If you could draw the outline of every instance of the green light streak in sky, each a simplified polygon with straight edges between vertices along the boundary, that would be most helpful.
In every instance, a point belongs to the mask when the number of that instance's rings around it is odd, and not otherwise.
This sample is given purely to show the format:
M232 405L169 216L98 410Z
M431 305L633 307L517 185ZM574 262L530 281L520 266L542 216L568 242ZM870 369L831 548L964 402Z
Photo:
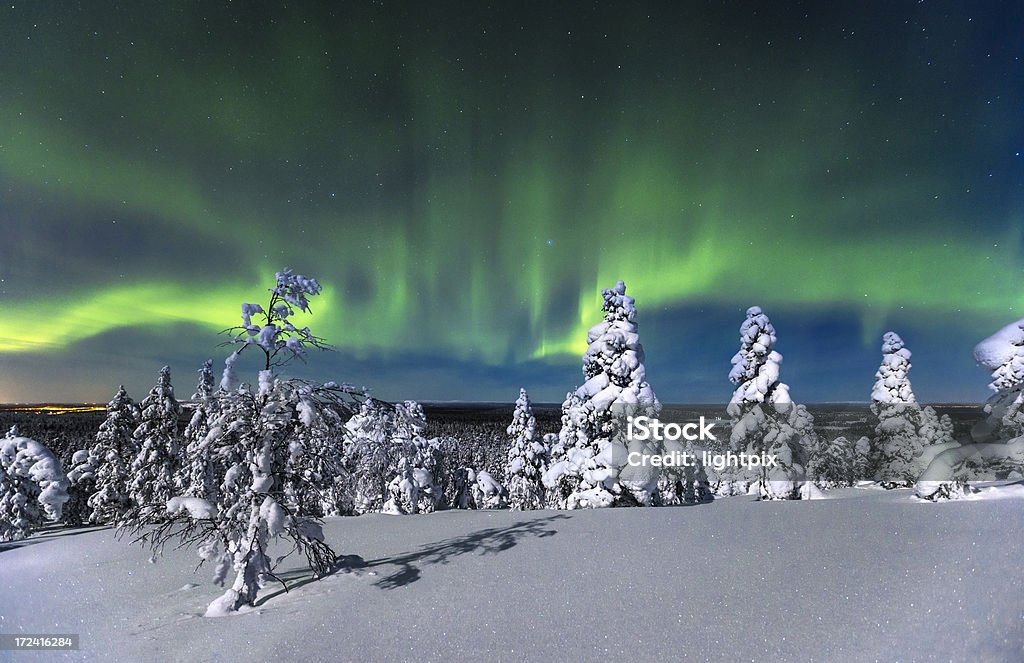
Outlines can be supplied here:
M362 356L383 352L431 352L492 363L580 354L588 328L600 320L599 291L622 277L638 300L643 321L651 310L708 299L741 307L756 302L768 306L837 305L862 312L865 342L873 342L888 314L899 308L930 313L963 309L993 322L1014 316L1024 301L1003 286L1016 280L1021 264L1019 232L1011 231L997 241L966 239L954 230L961 223L948 219L933 232L914 234L896 228L882 237L829 235L818 227L829 210L822 204L814 220L789 219L790 200L778 201L756 212L730 202L730 189L721 186L692 193L664 151L609 153L584 178L590 182L590 197L570 206L557 183L561 161L536 147L518 153L498 177L431 175L412 204L413 224L396 211L364 219L328 217L315 220L313 227L363 227L366 232L325 236L317 246L307 245L293 255L324 266L319 275L335 294L322 296L313 328L333 343ZM35 352L69 345L114 328L191 321L216 331L232 323L239 303L259 295L259 283L190 291L186 284L155 282L130 285L86 284L79 295L15 300L8 318L10 333L0 344L0 352ZM79 195L117 206L128 169L117 162L78 162L79 153L64 154L58 141L45 149L46 168L20 170L25 179L61 182ZM205 209L200 192L173 197L159 184L168 178L139 172L129 179L139 205L177 223L193 219ZM6 148L0 169L11 175L17 162L42 159L30 139ZM262 257L245 271L270 275L271 263ZM196 224L194 229L220 236L218 229ZM475 221L492 216L495 205L502 211L494 221ZM861 195L862 206L875 204Z
M116 329L190 322L214 332L235 323L241 301L259 301L267 278L283 265L317 277L329 289L316 302L311 328L329 342L361 358L409 353L499 365L530 360L557 361L582 353L587 329L600 320L600 290L622 278L639 303L641 331L662 310L709 302L717 306L839 309L860 315L864 342L871 344L898 310L920 318L961 312L977 320L978 334L1021 315L1024 298L1008 285L1020 282L1022 216L972 219L958 170L946 168L957 147L942 148L930 103L914 113L876 89L855 59L834 63L823 49L811 67L750 57L750 72L722 59L716 47L680 49L676 36L651 53L610 43L580 58L558 33L541 31L540 48L524 36L513 65L485 39L469 61L444 31L404 37L400 54L389 28L345 20L338 35L297 14L267 25L254 59L243 61L220 52L216 37L179 60L164 52L180 39L174 30L122 53L124 75L97 95L107 60L75 77L41 66L11 75L11 88L26 92L0 104L0 176L21 200L108 213L134 229L237 249L240 264L210 266L208 274L152 278L142 257L133 267L134 285L69 272L42 294L29 288L36 274L14 274L4 297L7 330L0 353L31 354L66 348ZM986 116L986 130L999 134L999 118ZM42 62L24 44L23 63Z
M0 135L0 171L7 178L24 182L52 195L67 196L82 203L91 203L104 206L121 214L139 213L156 216L210 234L222 228L212 210L211 201L207 199L193 176L182 170L160 165L149 158L142 160L124 156L73 132L50 126L44 127L27 118L31 114L11 106L0 107L0 125L8 129Z
M242 302L260 302L267 299L251 286L224 285L212 288L205 285L191 285L183 283L135 283L45 300L21 303L8 319L12 332L0 339L0 353L41 353L71 347L76 343L116 329L191 324L215 333L241 322L238 313ZM328 315L336 296L334 289L325 286L323 296L312 304L316 312ZM307 315L298 315L292 321L298 326L312 323Z

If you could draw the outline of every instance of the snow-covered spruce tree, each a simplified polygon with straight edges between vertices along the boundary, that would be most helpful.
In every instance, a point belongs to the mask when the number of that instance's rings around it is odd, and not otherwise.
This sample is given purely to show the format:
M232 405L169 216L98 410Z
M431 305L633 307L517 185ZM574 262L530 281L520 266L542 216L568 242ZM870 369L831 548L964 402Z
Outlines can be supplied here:
M921 409L921 422L919 430L919 434L925 446L955 443L953 422L949 415L945 414L940 417L932 406L926 406Z
M879 404L893 403L898 404L916 403L916 399L909 380L910 362L911 353L901 338L897 333L890 331L884 334L881 349L883 356L882 362L875 376L876 380L872 390L872 403Z
M575 493L581 480L581 464L586 461L587 455L581 451L589 446L585 428L586 418L581 399L575 390L567 393L561 407L560 429L555 438L549 446L550 459L546 469L542 475L542 480L545 490L545 507L554 509L563 508L571 494Z
M454 467L450 484L452 492L449 502L452 508L463 509L478 509L475 498L474 493L476 483L476 473L473 468L465 466Z
M440 453L440 441L435 438L428 440L421 435L426 426L426 419L421 405L413 400L394 405L395 414L391 445L398 451L397 465L392 479L387 486L389 498L382 507L384 512L400 514L423 513L432 512L441 505L444 489L440 479L443 473L443 460Z
M991 394L984 407L986 417L972 429L972 438L977 442L1014 439L1024 435L1024 319L1007 325L978 344L974 350L974 356L979 365L992 372L989 387Z
M536 424L528 394L525 389L521 389L515 405L512 422L506 431L511 441L505 473L505 480L509 496L509 505L512 510L532 510L542 508L544 500L544 487L542 481L542 475L545 470L549 452L542 440L537 440Z
M0 439L0 541L10 541L23 539L46 520L55 521L60 519L63 505L67 500L68 481L56 456L44 445L32 439L13 436Z
M799 499L809 452L817 447L817 437L813 427L813 418L804 406L792 403L787 385L778 380L783 356L775 350L776 332L770 320L760 307L754 306L747 310L745 319L740 328L740 348L731 361L730 382L736 387L727 410L732 424L730 443L733 451L756 455L764 454L776 457L778 467L743 471L724 476L726 489L729 483L755 484L761 499Z
M174 395L169 366L164 366L160 371L157 383L141 403L141 421L133 435L135 445L139 450L131 466L130 473L129 493L134 506L126 517L133 521L145 522L162 519L165 512L164 506L170 497L180 494L183 487L181 480L182 460L180 452L181 442L178 428L181 407Z
M991 371L989 389L993 392L984 407L986 418L976 424L971 432L973 443L959 447L953 445L932 456L915 485L915 493L919 498L935 501L960 499L973 492L967 481L1021 476L1024 472L1024 437L1021 433L1024 396L1024 320L1018 320L1002 328L979 343L974 349L974 356L979 365Z
M602 291L604 320L590 329L587 336L588 348L583 358L584 384L568 396L563 406L562 452L544 474L544 481L557 508L601 507L624 505L647 505L655 503L657 473L630 472L628 480L620 478L628 453L623 443L622 425L628 415L655 415L660 409L660 404L646 378L643 349L637 331L635 300L626 294L626 285L620 280L614 287Z
M922 459L926 446L952 442L952 423L947 416L940 418L931 406L922 408L914 396L909 377L911 352L897 333L891 331L884 334L881 348L883 356L872 391L871 409L878 419L874 440L874 459L877 477L883 487L890 488L911 486L925 468Z
M923 444L917 433L920 422L920 410L910 384L909 377L911 352L905 346L901 338L893 332L887 332L883 337L882 349L883 357L872 392L871 410L878 420L873 441L876 475L883 486L889 488L904 487L916 479L920 469L915 460L923 452Z
M387 498L387 488L397 468L401 450L393 443L394 437L393 432L395 412L391 404L372 398L367 398L362 403L358 412L349 419L345 425L350 441L346 448L346 463L355 479L353 501L356 514L381 511Z
M815 484L824 489L847 487L853 485L855 478L855 448L844 435L829 442L822 442L819 446L818 453L809 462L808 473L813 477Z
M62 459L62 467L70 468L66 474L69 483L68 492L69 498L62 508L62 518L65 525L72 526L79 526L89 522L91 514L91 509L88 503L96 489L95 482L95 470L94 465L99 466L99 459L91 457L91 448L75 450L69 459ZM15 437L9 433L8 437Z
M855 484L860 481L864 481L868 480L872 477L871 442L870 438L866 436L861 436L852 446L852 479Z
M474 501L478 509L500 509L508 506L508 491L491 473L484 470L475 473L475 482L472 488Z
M107 414L97 433L93 447L75 452L72 470L67 474L72 485L90 484L91 488L87 503L89 511L88 522L95 524L113 524L126 515L132 507L130 492L131 474L131 464L140 451L133 434L139 425L139 411L122 384L113 398L106 406Z
M206 499L213 499L223 468L219 468L211 451L208 437L210 421L216 417L219 403L214 389L213 359L207 359L198 371L199 375L195 393L191 396L196 406L183 434L186 462L183 468L181 481L186 495Z
M699 463L687 466L662 468L658 481L658 504L662 506L673 506L706 502L713 500L714 494L706 469ZM681 442L666 441L663 449L667 452L687 453L691 458L700 459L702 450L691 442Z
M296 450L295 442L302 439L303 427L328 411L353 413L362 391L336 384L313 385L303 381L277 379L272 368L305 354L307 347L326 347L307 328L297 329L289 320L296 310L309 312L308 298L321 292L318 282L287 271L279 272L267 307L243 304L243 325L229 330L241 348L227 358L218 408L207 435L212 453L227 468L213 500L191 497L171 497L164 506L171 519L152 528L143 524L133 527L135 537L159 550L169 541L180 538L181 545L197 545L203 558L215 562L215 580L222 583L232 569L236 576L229 590L209 605L207 615L224 614L254 603L258 592L267 580L278 578L273 572L277 563L270 555L270 543L279 538L287 540L292 550L302 552L317 577L330 571L335 555L325 541L318 521L295 514L289 505L285 487L302 481L313 462L307 449ZM240 353L251 347L260 348L264 360L255 388L243 383L236 387L235 363ZM264 316L260 325L251 321L255 315Z
M351 487L351 479L346 468L345 447L348 439L345 433L345 418L351 413L333 408L312 408L308 402L299 401L299 426L297 430L297 438L290 443L287 465L285 492L290 507L297 515L319 517L327 515L344 515L354 513L354 502Z

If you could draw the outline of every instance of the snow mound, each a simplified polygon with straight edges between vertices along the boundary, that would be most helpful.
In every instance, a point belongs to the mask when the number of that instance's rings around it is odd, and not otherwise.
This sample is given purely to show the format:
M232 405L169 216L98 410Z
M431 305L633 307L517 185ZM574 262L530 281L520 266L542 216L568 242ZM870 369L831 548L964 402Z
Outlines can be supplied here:
M986 500L1017 499L1024 499L1024 483L1017 482L1011 484L977 487L975 492L965 498L965 499L977 501Z

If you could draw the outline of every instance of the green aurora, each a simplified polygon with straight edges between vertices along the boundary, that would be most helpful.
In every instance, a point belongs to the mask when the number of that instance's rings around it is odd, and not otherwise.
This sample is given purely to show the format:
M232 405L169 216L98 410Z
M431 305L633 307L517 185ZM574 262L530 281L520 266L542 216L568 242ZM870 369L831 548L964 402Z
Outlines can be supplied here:
M715 400L727 392L728 354L746 305L764 305L780 330L780 348L798 372L784 375L810 400L866 399L881 332L898 326L919 357L957 356L953 373L965 386L940 382L941 365L921 378L937 399L982 397L969 358L972 343L1024 312L1022 116L1021 9L1006 2L999 11L973 17L968 8L872 5L861 13L826 7L760 10L700 3L518 11L514 8L318 6L305 10L214 8L192 3L66 10L45 2L0 8L4 55L0 69L0 215L5 247L0 273L6 332L0 338L0 400L105 400L120 379L144 389L155 373L151 347L179 326L192 349L169 345L166 359L185 372L216 350L216 332L235 323L241 301L257 301L274 270L287 265L326 283L309 323L341 351L323 366L341 377L358 364L385 396L400 397L402 367L412 361L430 382L408 395L420 398L512 398L520 378L553 401L576 381L587 328L599 320L600 289L622 278L637 299L652 380L664 400ZM110 376L80 349L120 332L133 340L117 350L125 358L146 346L127 376ZM862 375L816 373L808 358L832 352L840 328ZM680 366L676 354L655 356L683 328L709 344ZM67 391L61 372L100 372L94 388ZM70 360L29 377L34 364L56 356ZM721 375L714 391L682 374Z

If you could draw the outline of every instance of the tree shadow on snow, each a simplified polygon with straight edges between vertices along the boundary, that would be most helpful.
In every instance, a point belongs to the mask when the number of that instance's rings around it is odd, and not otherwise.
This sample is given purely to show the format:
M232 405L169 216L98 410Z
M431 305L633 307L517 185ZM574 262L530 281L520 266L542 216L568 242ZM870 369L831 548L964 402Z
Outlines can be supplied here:
M348 573L357 568L366 567L365 561L359 555L338 555L328 573L322 576L317 576L307 567L301 567L285 572L277 573L267 583L280 583L278 590L266 593L261 593L253 605L258 608L274 598L337 573Z
M376 559L359 565L351 555L342 563L351 569L361 565L364 569L379 566L398 566L397 570L379 579L374 585L382 589L395 589L406 586L420 579L421 573L420 566L426 564L447 564L456 557L471 553L482 555L499 553L514 547L522 539L528 537L545 538L556 534L557 530L550 526L552 521L569 518L565 515L554 515L531 521L521 521L507 527L494 527L447 539L424 546L417 550L399 556Z
M496 554L512 548L524 537L542 538L552 536L558 532L549 525L552 521L566 519L570 516L559 514L531 521L521 521L507 527L490 528L426 545L415 551L400 555L365 561L360 555L338 555L331 570L327 575L332 575L383 566L398 566L397 570L377 580L374 585L382 589L396 589L416 582L421 576L420 564L447 564L455 557L469 553L486 554ZM278 590L262 594L255 603L256 608L262 606L276 597L324 578L313 576L308 568L300 568L276 575L274 579L283 584Z

